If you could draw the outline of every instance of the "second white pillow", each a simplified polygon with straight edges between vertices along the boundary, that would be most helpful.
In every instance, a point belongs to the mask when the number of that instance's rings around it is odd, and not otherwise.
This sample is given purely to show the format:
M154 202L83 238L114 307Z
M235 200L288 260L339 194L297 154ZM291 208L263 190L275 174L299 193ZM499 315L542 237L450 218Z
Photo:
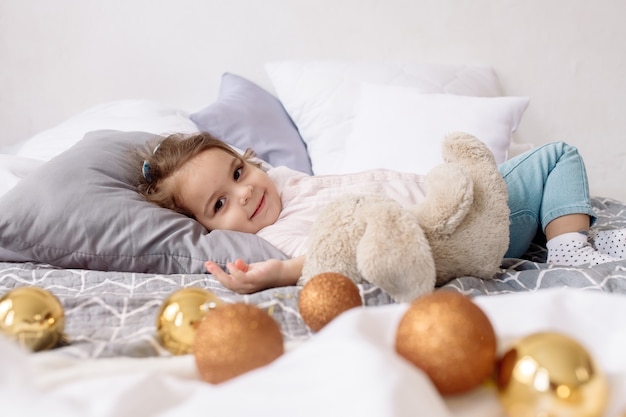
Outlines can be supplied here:
M339 171L345 173L380 168L424 174L443 161L441 155L441 142L447 134L457 131L463 131L473 135L487 144L495 156L497 163L506 161L512 133L516 130L529 103L529 97L475 97L445 94L423 94L418 89L365 83L361 87L361 94L351 132L346 141L345 157Z

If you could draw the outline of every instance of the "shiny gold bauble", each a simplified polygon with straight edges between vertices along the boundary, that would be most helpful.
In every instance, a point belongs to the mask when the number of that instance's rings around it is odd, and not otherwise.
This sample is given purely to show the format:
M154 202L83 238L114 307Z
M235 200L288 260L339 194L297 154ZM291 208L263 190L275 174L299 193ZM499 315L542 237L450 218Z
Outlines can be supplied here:
M221 305L208 314L198 327L193 348L196 364L201 377L204 381L215 384L223 382L249 371L269 364L284 353L284 344L282 334L277 323L267 312L256 306L243 303Z
M174 355L191 354L197 327L207 313L223 302L211 292L205 289L196 287L187 287L176 291L164 300L158 312L156 321L157 337L161 345Z
M440 290L417 298L411 304L401 319L397 329L395 349L398 353L426 373L441 394L459 394L475 388L492 375L496 359L496 337L490 321L483 311L467 297L458 293L444 291Z
M497 366L497 378L499 398L509 417L594 417L602 415L608 400L608 382L603 374L594 363L590 355L583 346L573 339L562 334L551 332L543 332L529 335L521 339L503 355Z
M0 298L0 332L19 343L20 345L33 351L39 351L55 347L63 338L63 333L65 322L64 310L58 298L48 291L38 287L19 287L10 291Z
M300 293L299 298L299 309L304 322L312 331L317 332L337 316L349 309L363 305L360 293L356 284L346 276L336 273L322 273L312 278L305 284Z

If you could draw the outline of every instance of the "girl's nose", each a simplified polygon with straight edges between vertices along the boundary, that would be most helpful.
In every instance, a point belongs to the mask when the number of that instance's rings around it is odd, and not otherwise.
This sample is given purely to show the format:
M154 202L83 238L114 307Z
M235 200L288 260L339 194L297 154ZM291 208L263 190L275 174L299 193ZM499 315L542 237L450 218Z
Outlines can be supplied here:
M240 194L240 203L245 206L248 202L252 194L253 189L252 185L244 185L241 187Z

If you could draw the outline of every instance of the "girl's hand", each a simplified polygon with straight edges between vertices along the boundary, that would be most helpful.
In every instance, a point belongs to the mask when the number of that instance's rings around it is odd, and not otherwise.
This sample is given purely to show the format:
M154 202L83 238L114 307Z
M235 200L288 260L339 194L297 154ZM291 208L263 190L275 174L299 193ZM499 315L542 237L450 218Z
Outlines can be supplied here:
M223 285L227 288L238 293L251 293L270 288L289 285L294 285L297 281L301 274L303 261L303 257L282 261L275 259L248 264L240 259L227 263L228 274L222 270L220 266L210 260L205 263L205 268Z

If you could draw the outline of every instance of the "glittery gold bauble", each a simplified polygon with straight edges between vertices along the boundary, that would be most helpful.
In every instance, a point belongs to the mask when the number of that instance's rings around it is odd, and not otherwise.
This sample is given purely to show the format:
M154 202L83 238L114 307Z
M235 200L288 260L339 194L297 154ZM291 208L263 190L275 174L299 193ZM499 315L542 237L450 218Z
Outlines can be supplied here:
M582 345L568 336L552 332L543 332L529 335L520 340L504 354L497 366L497 378L499 398L509 417L533 417L537 416L556 417L594 417L602 415L608 399L608 383L602 372L598 369L590 355Z
M38 287L20 287L7 292L0 300L0 331L12 339L17 341L20 345L33 351L39 351L55 347L63 338L63 333L65 322L64 310L58 298L48 291Z
M243 303L221 305L208 314L198 327L193 348L196 364L201 377L204 381L215 384L220 383L257 368L267 365L283 354L284 350L284 344L282 334L277 323L268 313L256 306Z
M312 331L316 332L320 330L333 319L342 313L354 307L362 306L362 300L358 288L351 279L341 274L335 273L322 273L312 278L305 284L300 293L299 298L299 309L303 320Z
M492 374L496 359L496 337L490 321L481 309L467 297L457 293L444 291L437 291L415 299L401 319L396 334L396 351L427 374L440 393L445 395L463 393L478 386Z
M164 300L158 312L156 325L157 331L157 337L162 346L175 355L192 354L192 347L198 325L209 311L222 304L221 300L210 291L196 287L187 287L176 291Z

